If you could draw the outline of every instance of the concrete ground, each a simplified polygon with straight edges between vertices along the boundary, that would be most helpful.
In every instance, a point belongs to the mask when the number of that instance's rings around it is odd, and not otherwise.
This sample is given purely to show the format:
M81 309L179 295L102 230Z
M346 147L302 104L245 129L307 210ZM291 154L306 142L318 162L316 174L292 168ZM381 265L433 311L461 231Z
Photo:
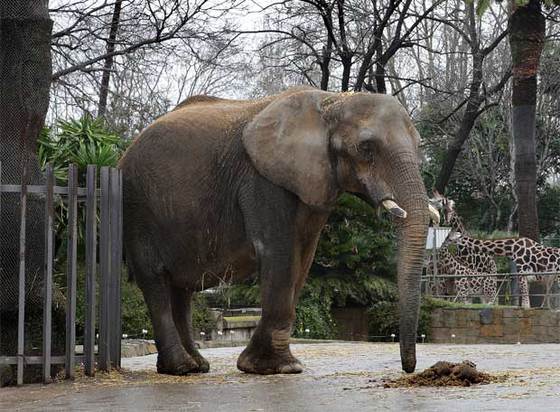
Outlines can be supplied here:
M467 387L384 389L381 380L401 376L398 344L350 343L328 343L321 344L292 345L293 352L305 365L304 373L298 375L257 376L240 373L235 366L236 358L243 348L223 348L205 349L201 351L211 364L211 372L204 375L172 377L155 374L156 355L123 359L124 372L88 378L82 377L70 382L0 389L0 410L79 411L83 410L138 411L321 411L379 410L400 411L554 411L560 410L560 344L518 345L447 345L425 344L418 345L418 370L425 369L440 359L456 362L468 359L476 363L479 370L510 375L504 383Z

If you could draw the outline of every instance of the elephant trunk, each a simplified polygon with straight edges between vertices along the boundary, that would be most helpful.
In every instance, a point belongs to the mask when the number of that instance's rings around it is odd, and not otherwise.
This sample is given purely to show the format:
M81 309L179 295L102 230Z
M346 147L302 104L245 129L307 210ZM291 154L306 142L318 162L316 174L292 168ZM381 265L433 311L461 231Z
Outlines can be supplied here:
M416 342L420 301L422 268L429 217L427 195L420 174L415 154L400 153L393 163L395 172L394 181L395 196L398 203L407 213L406 219L397 219L398 243L397 266L398 278L400 324L399 336L402 366L403 370L409 373L414 371L416 364Z

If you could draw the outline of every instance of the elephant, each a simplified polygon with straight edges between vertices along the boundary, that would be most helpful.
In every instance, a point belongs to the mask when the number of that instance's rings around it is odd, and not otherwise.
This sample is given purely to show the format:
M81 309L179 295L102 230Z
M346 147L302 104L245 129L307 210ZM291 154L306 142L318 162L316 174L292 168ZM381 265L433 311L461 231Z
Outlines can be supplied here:
M142 291L150 313L158 352L157 369L159 373L178 375L209 371L209 365L196 348L192 337L191 298L195 291L214 286L224 279L235 282L257 273L260 278L262 317L249 343L238 358L237 367L243 372L260 374L301 373L302 365L291 353L289 345L297 300L311 265L319 237L338 196L345 192L357 195L375 207L384 206L395 218L398 235L398 281L400 320L400 344L402 368L411 373L416 365L415 347L420 300L420 278L430 214L428 199L419 170L419 135L403 107L392 96L364 93L334 93L307 87L296 87L275 95L255 100L230 100L206 96L191 97L147 127L132 143L119 163L123 173L124 247L129 272Z

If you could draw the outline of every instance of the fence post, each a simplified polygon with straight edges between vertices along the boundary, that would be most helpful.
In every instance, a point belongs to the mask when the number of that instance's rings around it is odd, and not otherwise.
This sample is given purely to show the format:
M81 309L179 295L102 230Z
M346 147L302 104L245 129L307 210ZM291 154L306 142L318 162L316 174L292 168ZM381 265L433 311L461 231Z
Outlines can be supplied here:
M110 220L111 224L110 231L111 245L110 256L111 267L110 271L111 275L110 280L110 325L111 329L110 336L110 346L111 362L114 367L120 367L121 338L120 315L120 282L121 274L120 245L119 240L120 224L120 185L119 170L116 168L110 168L110 205L111 209L110 214Z
M75 356L76 337L75 332L76 298L77 271L77 183L78 177L76 165L71 164L68 168L68 212L67 235L67 294L66 317L66 346L65 375L67 379L74 378Z
M27 164L24 164L21 183L20 208L20 222L19 245L19 276L18 299L18 320L17 353L17 385L23 385L25 346L25 275L26 237L26 218L27 196Z
M1 202L2 192L1 187L2 181L1 177L2 173L2 164L0 161L0 231L2 226L1 217ZM0 316L0 349L1 347L2 339L2 335L1 314Z
M106 371L110 370L110 361L111 357L110 350L110 320L109 316L110 294L110 271L111 267L110 258L110 189L109 168L104 166L100 171L100 181L101 197L100 202L101 214L100 237L100 254L99 258L100 262L101 281L100 294L100 312L99 319L100 321L98 346L99 350L99 369Z
M521 301L519 285L519 276L517 271L517 267L514 261L509 257L509 270L512 275L510 275L510 284L512 299L512 306L519 306Z
M439 298L442 293L440 290L440 285L438 275L438 259L437 242L437 238L438 230L434 226L433 230L433 234L432 251L433 257L432 261L433 267L432 269L433 281L435 288L436 297Z
M122 225L123 227L122 208L122 170L116 169L118 178L117 182L118 186L116 207L117 205L117 219L115 223L117 227L117 235L116 242L114 246L116 249L116 259L118 263L117 280L116 307L116 325L118 341L118 350L116 354L116 363L119 368L121 367L121 345L122 325L121 286L122 264L122 236L123 232Z
M53 204L54 198L54 175L51 163L46 165L46 187L45 210L45 239L44 286L43 315L43 382L48 384L51 380L51 349L52 327L52 286L53 264L53 234L54 212Z
M84 364L86 376L94 376L95 372L95 333L96 301L95 297L96 291L97 240L97 196L96 192L97 184L97 167L94 165L87 165L86 192L86 237L85 241L86 263L86 301L85 322L84 345Z

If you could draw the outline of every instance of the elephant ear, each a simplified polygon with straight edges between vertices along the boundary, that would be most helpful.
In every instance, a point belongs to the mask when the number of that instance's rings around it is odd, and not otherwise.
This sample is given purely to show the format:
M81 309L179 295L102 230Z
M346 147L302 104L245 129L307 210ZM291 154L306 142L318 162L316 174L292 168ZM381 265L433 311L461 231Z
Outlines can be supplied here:
M274 183L294 193L305 203L311 206L325 206L334 201L336 194L334 174L329 155L329 138L327 125L321 114L321 102L328 94L324 92L314 91L304 91L278 98L259 113L246 127L243 134L243 143L248 154L259 173Z

